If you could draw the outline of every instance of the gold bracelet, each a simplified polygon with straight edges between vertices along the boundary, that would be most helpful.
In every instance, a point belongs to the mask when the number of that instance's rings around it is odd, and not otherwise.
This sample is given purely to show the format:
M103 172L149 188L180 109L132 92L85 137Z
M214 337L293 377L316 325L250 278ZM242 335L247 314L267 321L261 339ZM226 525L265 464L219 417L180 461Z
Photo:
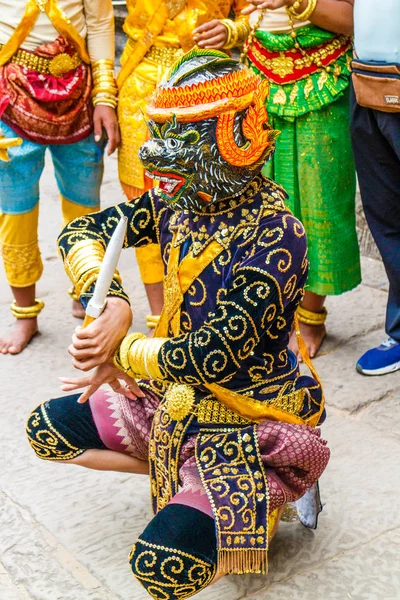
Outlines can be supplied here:
M42 310L44 306L44 302L42 300L35 298L35 304L30 306L24 307L18 306L15 301L11 304L10 308L13 316L18 319L26 319L35 318L39 315Z
M301 5L301 0L297 0L290 6L286 7L286 11L289 16L290 17L297 21L305 21L309 19L314 11L317 5L318 0L309 0L306 8L302 13L298 13L297 10Z
M230 49L235 47L237 43L237 39L238 37L236 29L234 26L233 21L230 19L221 19L220 22L226 29L228 34L227 40L225 44L224 45L224 49Z
M107 106L115 110L117 106L117 104L116 102L112 102L108 100L100 99L94 99L93 102L93 106L95 107L99 105L106 106Z
M152 379L161 380L164 379L160 370L158 357L161 348L167 340L166 338L152 338L146 340L146 345L144 357L144 370L148 377Z
M119 347L116 351L114 355L114 362L115 366L121 370L129 374L131 373L131 369L129 361L129 355L131 347L135 341L147 337L141 333L134 333L126 336L122 341Z
M113 70L114 68L114 60L110 59L100 59L98 60L92 61L91 65L92 69L92 72L98 71L109 70Z
M149 330L150 329L155 329L157 326L160 320L160 315L156 315L150 314L146 316L146 324Z
M324 324L326 320L327 314L327 310L324 306L322 311L317 313L318 312L311 311L306 309L300 305L299 305L296 312L297 312L298 319L301 323L306 324L312 326L319 326Z
M233 23L236 28L237 34L237 44L238 46L242 46L244 44L248 37L250 33L251 29L248 19L242 19Z
M92 98L93 98L99 93L108 93L116 97L117 95L117 90L115 87L107 85L108 86L96 86L92 91Z

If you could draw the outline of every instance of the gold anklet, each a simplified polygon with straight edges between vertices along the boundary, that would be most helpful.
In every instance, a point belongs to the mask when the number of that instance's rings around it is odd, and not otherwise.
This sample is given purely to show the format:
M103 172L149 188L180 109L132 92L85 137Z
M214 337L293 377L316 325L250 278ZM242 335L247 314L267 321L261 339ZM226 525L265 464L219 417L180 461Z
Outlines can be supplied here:
M73 285L68 291L68 293L72 300L77 301L79 302L80 298L77 294Z
M157 326L160 320L160 315L156 315L151 314L147 315L146 316L146 324L149 330L150 329L155 329Z
M35 299L35 304L30 306L25 307L21 307L17 305L15 301L11 304L10 308L12 313L15 318L20 319L26 319L35 318L39 315L42 310L44 306L44 302L39 299Z
M298 319L301 323L306 324L312 326L319 326L324 324L326 320L327 315L327 311L326 307L323 307L322 311L317 313L318 312L311 311L306 309L300 305L299 305L297 309L297 313Z

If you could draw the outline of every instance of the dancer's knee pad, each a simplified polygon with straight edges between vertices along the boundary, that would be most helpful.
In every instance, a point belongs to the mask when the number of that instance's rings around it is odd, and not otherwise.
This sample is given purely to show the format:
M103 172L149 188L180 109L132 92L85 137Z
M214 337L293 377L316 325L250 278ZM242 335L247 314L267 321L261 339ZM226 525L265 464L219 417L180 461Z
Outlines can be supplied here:
M216 539L214 522L212 518L193 508L176 504L166 507L156 515L138 539L131 552L130 559L131 567L134 575L152 597L158 600L182 600L188 598L207 586L215 576L217 559Z
M78 404L79 393L46 402L33 410L28 419L26 429L28 440L38 457L45 460L54 460L63 461L70 460L81 454L88 449L102 449L106 448L99 437L88 402L83 404Z

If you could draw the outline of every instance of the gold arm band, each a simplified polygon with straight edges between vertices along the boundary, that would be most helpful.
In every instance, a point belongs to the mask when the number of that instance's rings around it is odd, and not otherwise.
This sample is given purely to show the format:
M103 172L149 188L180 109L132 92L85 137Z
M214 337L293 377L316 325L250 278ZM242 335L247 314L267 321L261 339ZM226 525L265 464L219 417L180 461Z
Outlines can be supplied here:
M116 108L117 102L118 90L114 74L114 62L109 59L100 59L102 60L93 61L92 66L93 85L92 94L93 105L96 106L100 104ZM108 96L105 98L105 93Z
M64 267L67 273L75 287L76 295L79 297L87 292L91 285L96 281L105 253L105 249L103 245L100 241L91 239L78 242L72 247L64 261ZM114 279L121 283L121 278L117 270L114 274Z
M291 18L297 21L305 21L309 19L314 11L317 5L318 0L308 0L307 8L301 13L297 12L301 5L301 0L296 0L290 7L286 7L286 11Z
M93 100L93 106L95 107L99 105L103 106L107 106L115 110L117 106L117 104L118 103L107 100L101 99L97 99Z
M154 315L150 314L146 316L146 324L149 329L155 329L157 326L160 320L160 315Z
M27 319L34 318L38 316L42 310L44 306L44 302L39 299L35 299L35 304L27 307L21 307L17 305L15 301L11 304L10 308L12 313L15 318L20 319Z
M141 333L134 333L125 337L114 356L114 364L130 376L136 378L148 378L160 380L163 379L158 363L158 358L159 350L166 340L165 338L156 338L150 339Z
M297 311L298 320L302 323L313 326L318 326L324 324L326 320L327 314L327 309L324 307L320 313L314 312L306 309L299 304Z

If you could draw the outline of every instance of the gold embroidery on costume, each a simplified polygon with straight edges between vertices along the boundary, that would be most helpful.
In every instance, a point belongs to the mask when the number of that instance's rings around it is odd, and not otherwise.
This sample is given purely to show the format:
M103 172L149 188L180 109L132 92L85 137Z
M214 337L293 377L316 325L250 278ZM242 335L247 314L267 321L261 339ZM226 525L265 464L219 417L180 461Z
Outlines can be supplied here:
M269 499L268 484L259 451L256 427L251 426L244 429L229 429L201 430L196 441L196 461L202 482L205 488L212 507L217 530L218 572L222 574L233 573L268 573L268 513Z
M175 598L185 600L209 585L215 576L216 566L192 554L170 547L154 544L138 538L130 554L129 560L134 562L132 566L136 577L144 586L149 594L156 600ZM187 573L186 577L178 577L183 573Z
M70 444L66 438L60 434L50 421L46 412L45 406L42 404L36 410L32 412L28 420L26 427L27 436L30 444L38 457L45 460L58 460L62 461L69 460L83 453L85 451Z
M150 437L149 448L149 455L151 490L153 509L155 513L162 509L178 491L179 481L179 472L178 474L180 452L184 437L187 429L194 417L193 413L186 416L184 420L178 422L173 420L168 411L167 404L164 402L158 407L153 419Z
M39 279L42 273L43 269L40 251L36 240L28 244L22 245L11 245L5 244L1 245L0 252L3 258L4 267L9 284L15 287L25 287L34 283Z

